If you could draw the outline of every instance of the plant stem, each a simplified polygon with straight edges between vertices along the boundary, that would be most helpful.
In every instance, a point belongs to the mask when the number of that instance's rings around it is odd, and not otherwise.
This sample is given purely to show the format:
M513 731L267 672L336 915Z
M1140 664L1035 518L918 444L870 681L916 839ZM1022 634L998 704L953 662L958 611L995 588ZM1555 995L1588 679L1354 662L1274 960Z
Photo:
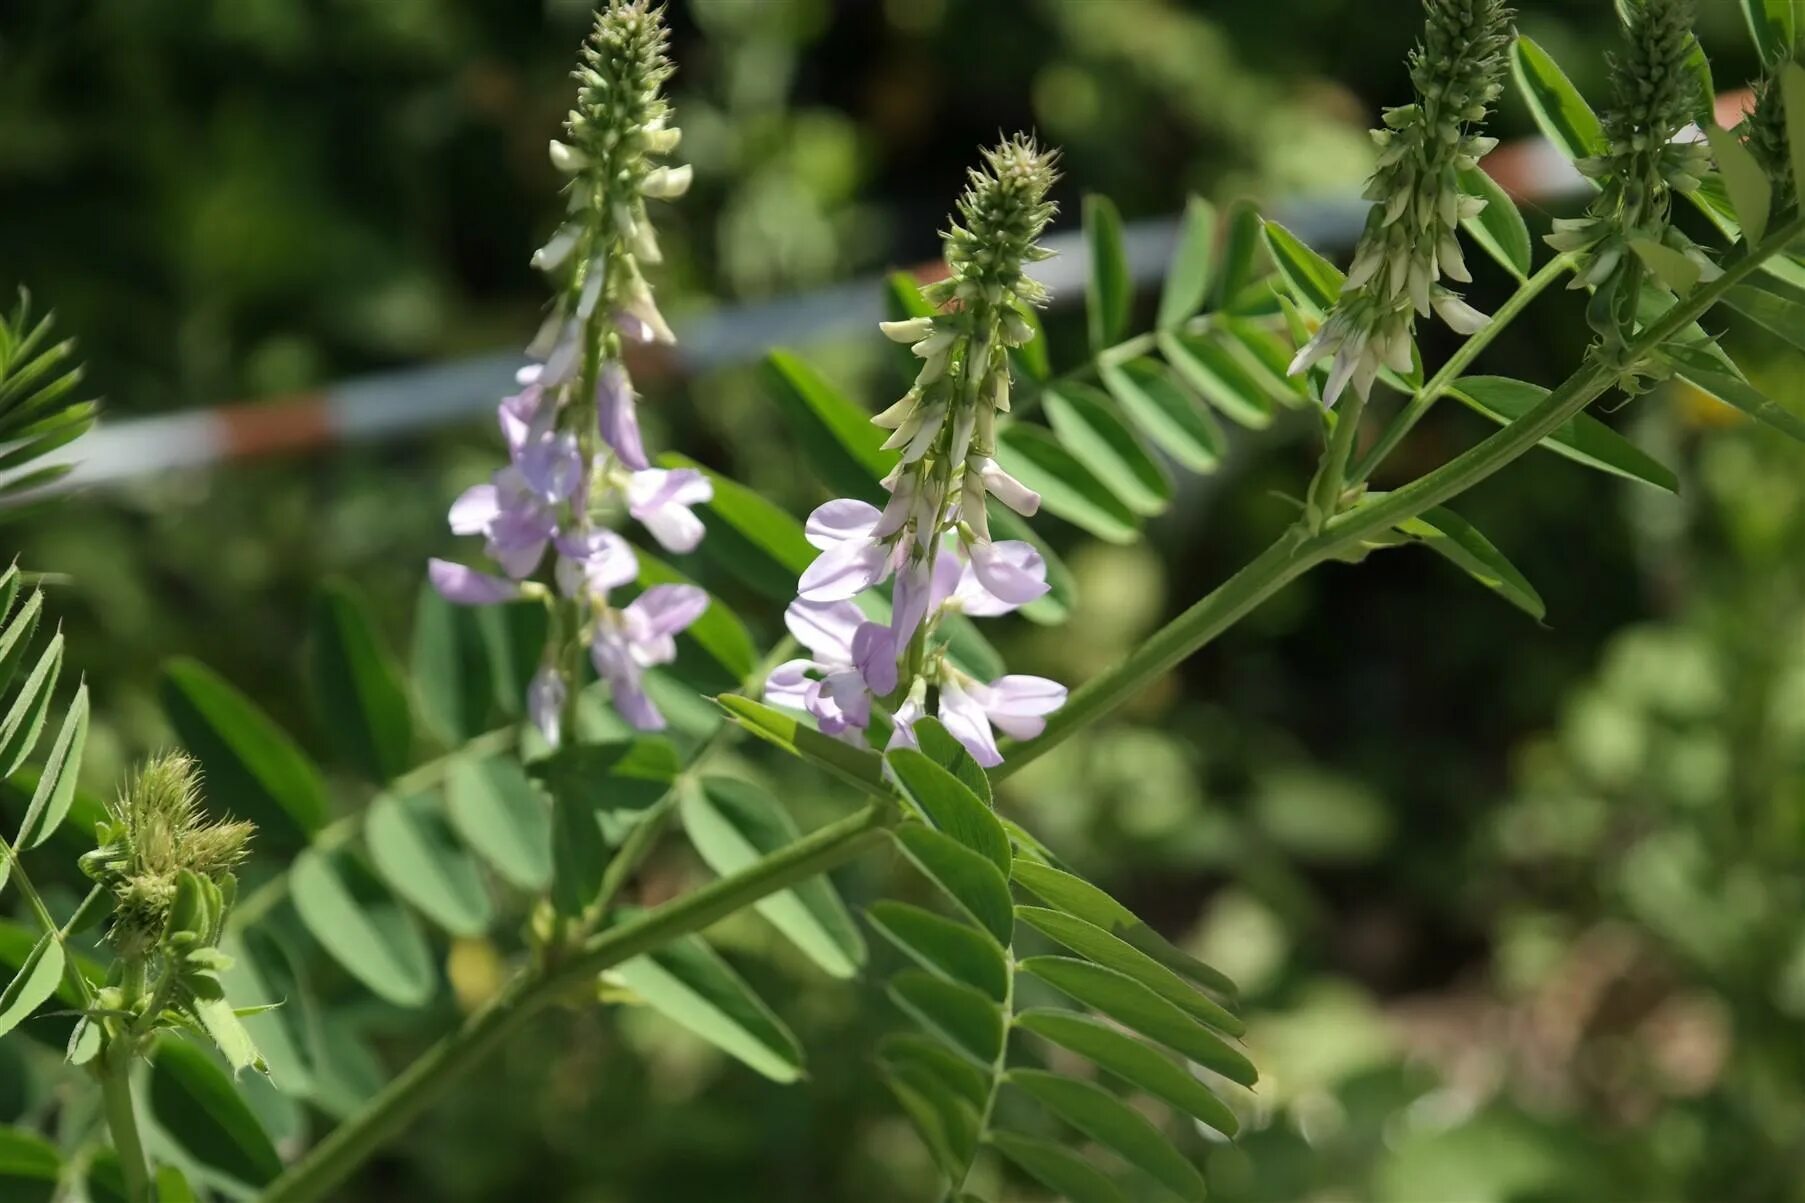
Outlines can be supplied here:
M1153 635L1121 662L1074 691L1038 738L1003 747L1004 763L990 772L994 780L1009 776L1140 692L1149 682L1168 672L1288 583L1317 565L1477 485L1531 449L1614 385L1620 369L1589 356L1585 364L1536 406L1461 455L1413 482L1336 517L1319 535L1297 525L1237 573ZM1761 264L1805 233L1805 215L1770 233L1762 245L1726 267L1721 277L1689 293L1630 345L1622 359L1623 366L1642 360L1700 318Z
M150 1176L137 1119L131 1085L132 1041L114 1038L96 1067L102 1090L104 1111L123 1178L127 1203L150 1203Z
M64 955L64 978L76 991L85 1004L93 1004L93 993L91 985L81 971L73 953L69 950L65 928L58 924L30 878L15 848L6 840L0 838L0 855L10 867L10 879L15 882L44 931L62 947ZM8 877L0 877L1 885Z
M1314 479L1307 494L1306 521L1312 532L1319 532L1342 508L1347 464L1356 443L1368 399L1355 389L1340 412L1335 415L1334 427Z
M1561 254L1521 284L1484 326L1465 341L1422 388L1415 393L1405 407L1358 462L1351 475L1352 484L1367 481L1376 469L1499 334L1537 297L1573 266L1572 254Z
M837 866L864 851L897 819L894 806L881 802L821 828L744 869L590 937L574 955L561 962L519 975L503 991L415 1061L350 1118L287 1170L261 1197L262 1203L301 1203L324 1198L369 1156L400 1131L508 1035L549 1002L614 965L705 928L763 898Z

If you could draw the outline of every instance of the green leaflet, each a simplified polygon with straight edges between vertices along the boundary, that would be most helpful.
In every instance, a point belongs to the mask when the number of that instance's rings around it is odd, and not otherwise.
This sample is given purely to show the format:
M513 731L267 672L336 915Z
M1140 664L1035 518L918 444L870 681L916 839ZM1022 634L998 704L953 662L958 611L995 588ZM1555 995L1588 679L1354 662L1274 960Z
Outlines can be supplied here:
M917 822L906 822L892 830L892 835L911 861L1001 945L1007 946L1012 938L1014 917L1007 879L990 860L937 830Z
M244 695L197 660L177 658L164 665L162 688L163 705L183 742L203 765L211 797L231 799L234 812L258 823L259 840L280 840L280 833L310 835L325 823L328 811L324 788L315 769L289 737Z
M228 1075L202 1051L177 1038L166 1036L159 1042L152 1059L148 1104L158 1123L194 1160L232 1179L255 1187L269 1184L280 1172L283 1165L273 1145Z
M1397 525L1395 529L1424 545L1459 567L1475 580L1539 621L1546 615L1545 604L1536 589L1483 534L1451 510L1438 506L1427 510L1419 516ZM1375 500L1385 494L1373 491L1366 500Z
M551 879L551 842L549 812L546 800L516 761L505 755L479 760L464 755L453 762L446 777L447 816L465 844L485 858L501 876L522 890L536 892L543 889Z
M1062 1146L1040 1138L999 1131L990 1134L990 1142L1004 1155L1045 1186L1073 1203L1126 1203L1126 1198L1113 1182L1081 1157Z
M753 783L711 775L679 788L679 807L685 829L702 860L723 877L747 867L798 839L800 832L789 813L776 798ZM758 912L822 970L835 978L852 978L866 958L866 944L832 884L824 875L762 899L757 905Z
M1210 415L1172 375L1170 369L1149 357L1120 364L1106 363L1100 367L1100 376L1109 392L1146 436L1190 471L1201 473L1213 471L1227 449L1223 432Z
M1027 906L1016 907L1017 918L1091 962L1115 970L1145 986L1199 1020L1231 1034L1239 1034L1245 1027L1236 1017L1148 955L1100 927L1057 910Z
M78 690L46 759L14 844L15 851L24 851L42 844L54 834L67 816L73 803L89 722L89 696L84 683ZM0 866L0 885L6 880L8 863Z
M1032 1009L1018 1014L1016 1025L1087 1059L1132 1085L1168 1103L1229 1137L1239 1128L1233 1112L1188 1071L1163 1054L1114 1027L1070 1010Z
M1225 220L1219 263L1207 308L1213 311L1230 311L1243 295L1252 292L1264 269L1260 256L1264 247L1263 222L1256 204L1249 199L1238 199L1229 206Z
M918 970L905 970L892 978L888 992L895 1004L927 1031L986 1069L995 1063L1002 1050L1005 1033L1004 1017L998 1005L977 989Z
M972 986L999 1003L1006 998L1008 971L1001 948L983 933L967 925L902 902L884 900L871 904L866 911L873 926L896 946L923 967L951 981Z
M1602 127L1596 115L1552 57L1529 37L1519 35L1511 49L1512 71L1521 92L1541 130L1567 158L1575 160L1604 154L1607 148Z
M1772 401L1747 382L1725 372L1715 371L1687 363L1682 370L1682 376L1708 393L1767 425L1800 441L1805 441L1805 419Z
M63 977L65 958L63 946L53 933L45 932L37 941L21 967L0 993L0 1036L4 1036L55 994Z
M1758 245L1765 236L1773 202L1773 189L1765 171L1740 139L1712 123L1705 126L1704 132L1724 181L1736 218L1749 245Z
M1090 1083L1033 1069L1015 1069L1006 1074L1006 1081L1030 1095L1073 1128L1114 1151L1185 1200L1201 1203L1206 1193L1202 1176L1155 1126L1108 1091Z
M480 870L444 818L438 796L418 793L402 797L387 794L374 801L365 820L365 841L375 868L397 894L444 930L456 935L473 936L487 930L495 911Z
M932 826L990 861L1001 874L1008 875L1011 856L1009 840L989 806L949 770L940 766L921 751L900 747L887 753L884 760L905 797Z
M1163 285L1156 321L1157 327L1163 330L1179 325L1202 310L1214 273L1218 221L1214 207L1201 197L1193 195L1188 200L1176 248Z
M1262 228L1265 246L1294 299L1320 317L1333 307L1345 284L1345 277L1341 271L1276 221L1265 221Z
M1788 62L1781 70L1782 103L1787 129L1805 128L1805 68L1796 62ZM1794 139L1789 142L1792 175L1796 194L1805 194L1805 139ZM1787 46L1796 44L1789 40Z
M1784 58L1796 43L1796 25L1791 3L1787 0L1741 0L1741 5L1747 25L1761 61L1774 62Z
M918 720L913 729L920 752L942 768L948 771L987 808L994 811L994 798L991 783L985 771L958 740L950 734L937 718L929 716Z
M882 1040L877 1058L880 1075L903 1108L947 1178L959 1179L975 1153L979 1129L979 1115L989 1093L987 1076L937 1040L912 1034L892 1034Z
M430 999L437 980L430 949L412 918L375 875L354 855L309 849L298 855L290 871L290 891L294 905L309 933L332 958L373 993L398 1007L419 1007Z
M1250 429L1263 429L1271 424L1274 410L1269 390L1261 385L1235 350L1236 341L1232 336L1206 335L1178 335L1162 331L1158 336L1158 344L1163 357L1182 381L1230 420Z
M1174 492L1171 478L1141 443L1137 435L1116 417L1107 397L1082 384L1066 384L1047 389L1042 400L1053 429L1066 449L1119 499L1135 513L1150 516L1165 510Z
M882 757L876 752L854 747L821 734L789 714L738 695L723 695L715 700L729 716L752 734L826 770L863 791L877 797L888 798L892 795L884 779Z
M21 1128L0 1127L0 1195L13 1203L50 1203L58 1190L62 1161L55 1146L32 1132Z
M481 619L485 609L457 606L441 598L429 582L422 585L416 602L410 660L410 673L416 711L428 733L443 746L455 747L486 730L494 701L488 648L484 639Z
M322 587L314 599L308 654L309 677L317 719L339 754L374 781L385 782L405 771L412 762L413 729L409 703L400 675L376 630L364 598L345 582L335 582Z
M1083 200L1083 225L1089 253L1089 273L1087 277L1086 310L1090 345L1093 353L1099 354L1120 340L1126 333L1132 298L1119 214L1113 202L1101 195L1089 194Z
M1600 421L1582 413L1552 432L1540 445L1556 454L1592 468L1672 492L1679 488L1676 474ZM1479 413L1504 426L1538 405L1548 394L1543 387L1503 377L1479 376L1463 378L1450 387L1450 394Z
M18 770L35 746L45 724L54 689L60 672L63 648L63 637L59 630L51 639L14 697L0 722L0 778L9 777Z
M570 744L531 766L530 773L544 783L552 799L552 899L561 914L580 916L597 897L612 853L603 827L604 816L617 819L623 814L642 813L659 802L670 790L682 766L670 741L657 737L644 737L625 742L598 744Z
M795 1082L802 1074L802 1051L787 1027L714 950L699 936L689 935L648 954L628 960L609 972L608 976L637 995L649 1007L772 1080L782 1083Z
M1030 957L1020 962L1019 968L1135 1031L1243 1085L1251 1086L1258 1079L1252 1063L1204 1026L1142 984L1117 971L1070 957Z
M1476 167L1460 172L1459 181L1460 191L1486 201L1485 209L1477 216L1463 220L1463 228L1496 262L1519 281L1526 280L1533 265L1533 247L1529 231L1514 200L1483 168Z
M881 503L883 491L877 483L897 461L897 453L881 450L886 433L870 423L870 414L828 383L815 369L788 350L771 351L763 362L763 373L768 389L799 439L801 450L836 494Z
M1137 539L1138 521L1134 512L1101 482L1047 429L1027 423L1014 423L998 434L997 460L1002 467L1040 495L1044 509L1105 541L1126 544Z

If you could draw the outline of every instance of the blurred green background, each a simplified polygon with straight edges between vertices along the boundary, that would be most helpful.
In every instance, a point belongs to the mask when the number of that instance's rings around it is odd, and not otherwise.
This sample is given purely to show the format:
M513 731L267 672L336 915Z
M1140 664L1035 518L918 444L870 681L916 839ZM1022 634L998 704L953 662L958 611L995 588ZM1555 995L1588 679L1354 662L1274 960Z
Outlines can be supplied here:
M1004 804L1063 855L1244 986L1262 1080L1242 1142L1203 1154L1217 1199L1288 1203L1528 1203L1805 1198L1805 450L1727 419L1707 402L1666 390L1608 417L1681 472L1676 498L1533 455L1460 505L1543 591L1550 617L1540 628L1427 555L1407 551L1308 577L1099 728L1011 780ZM544 148L569 102L567 71L588 18L583 0L7 0L0 15L0 270L59 311L114 419L307 390L358 372L521 346L544 296L526 261L558 208ZM1064 229L1085 190L1111 194L1130 218L1174 215L1190 191L1218 200L1349 194L1371 164L1364 126L1403 95L1418 10L1407 0L673 0L676 111L697 186L659 218L670 261L656 281L673 317L933 258L938 227L979 144L1027 127L1065 148ZM804 1039L813 1079L782 1090L644 1014L586 1009L552 1015L365 1170L344 1200L928 1201L931 1165L865 1066L875 1037L901 1023L875 984L826 984L747 919L722 931L751 976ZM488 422L401 442L235 465L73 499L18 531L25 563L74 577L52 600L99 702L87 785L110 791L129 759L172 739L155 699L158 664L175 652L203 657L311 743L318 734L294 681L312 582L344 574L374 596L391 640L405 648L424 556L450 550L444 507L499 457ZM1014 666L1076 683L1096 672L1262 547L1290 516L1270 492L1300 487L1315 448L1301 422L1240 444L1133 548L1108 547L1048 522L1083 594L1073 628L1008 627L999 638ZM821 498L751 366L649 384L658 434L802 511ZM1596 100L1615 19L1606 1L1521 0L1522 22ZM1531 380L1558 380L1582 350L1578 301L1557 294L1501 339L1492 362ZM803 351L876 409L898 391L876 337ZM1720 87L1735 86L1754 66L1736 5L1700 4ZM1434 465L1480 432L1464 415L1438 412L1389 470L1398 478ZM370 1008L359 1019L394 1066L450 1021ZM495 950L474 943L444 950L462 1006L494 988ZM827 781L758 759L810 823L843 807ZM841 877L852 899L915 886L882 857ZM1082 355L1078 316L1068 306L1049 321L1055 363ZM655 864L647 889L678 889L693 866L678 852ZM1488 269L1473 292L1482 308L1506 286ZM776 607L750 602L746 620L768 635ZM1529 132L1513 97L1495 132ZM1021 1183L991 1183L1003 1198L1038 1198ZM1770 349L1738 346L1758 376ZM7 1120L42 1102L0 1099Z

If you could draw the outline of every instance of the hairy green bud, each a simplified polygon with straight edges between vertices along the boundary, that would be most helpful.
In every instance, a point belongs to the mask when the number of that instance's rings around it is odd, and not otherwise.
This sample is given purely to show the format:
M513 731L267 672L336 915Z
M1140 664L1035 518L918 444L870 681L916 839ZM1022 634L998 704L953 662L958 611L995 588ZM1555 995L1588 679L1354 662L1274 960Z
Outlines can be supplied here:
M1044 259L1048 254L1036 244L1058 208L1047 196L1057 177L1058 151L1042 148L1032 136L1018 134L983 152L983 166L968 169L968 185L956 202L956 213L943 237L950 278L929 292L935 300L955 298L968 304L981 300L995 307L1011 297L1029 305L1041 305L1047 298L1043 287L1023 274L1026 264Z

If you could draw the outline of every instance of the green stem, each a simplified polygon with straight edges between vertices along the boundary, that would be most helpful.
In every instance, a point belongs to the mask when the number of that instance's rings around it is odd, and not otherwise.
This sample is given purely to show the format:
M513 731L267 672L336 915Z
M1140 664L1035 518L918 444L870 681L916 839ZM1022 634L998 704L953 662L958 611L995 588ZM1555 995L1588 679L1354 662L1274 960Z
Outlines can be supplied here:
M1536 406L1461 455L1415 481L1337 517L1318 535L1297 525L1228 580L1161 629L1121 662L1076 690L1037 738L1003 747L1005 763L990 772L996 780L1010 775L1140 692L1151 681L1171 670L1277 591L1317 565L1477 485L1536 446L1615 384L1619 371L1589 356L1585 364ZM1765 261L1805 233L1805 215L1770 233L1762 246L1726 267L1722 276L1683 298L1629 347L1621 360L1625 365L1643 359L1695 322Z
M1520 286L1492 316L1489 322L1465 341L1422 388L1417 391L1392 423L1358 462L1350 476L1353 483L1366 482L1380 465L1477 358L1530 303L1573 266L1573 255L1563 254L1553 259Z
M702 929L770 895L840 865L866 850L896 820L893 806L881 802L820 829L744 869L590 937L573 957L517 976L502 993L420 1057L285 1173L261 1197L262 1203L299 1203L324 1198L370 1156L544 1005L610 967Z
M124 1040L109 1041L108 1050L96 1066L101 1085L104 1111L123 1178L127 1203L150 1203L150 1174L137 1119L131 1084L131 1042Z
M1355 389L1339 413L1334 415L1334 427L1307 496L1306 521L1312 532L1318 532L1342 509L1347 464L1356 442L1367 401L1366 397Z
M32 882L15 848L6 840L0 838L0 854L10 866L10 880L16 883L41 927L64 949L64 978L76 991L86 1005L93 1005L93 989L81 971L68 947L67 932L56 920Z
M1016 964L1013 951L1005 951L1006 980L1005 993L1001 1006L1004 1023L1004 1029L997 1054L990 1068L988 1089L977 1127L977 1144L981 1145L988 1133L1006 1069L1010 1036L1014 1023L1014 993ZM965 1197L965 1188L977 1160L977 1149L974 1148L972 1157L966 1164L964 1172L947 1197L955 1202Z

